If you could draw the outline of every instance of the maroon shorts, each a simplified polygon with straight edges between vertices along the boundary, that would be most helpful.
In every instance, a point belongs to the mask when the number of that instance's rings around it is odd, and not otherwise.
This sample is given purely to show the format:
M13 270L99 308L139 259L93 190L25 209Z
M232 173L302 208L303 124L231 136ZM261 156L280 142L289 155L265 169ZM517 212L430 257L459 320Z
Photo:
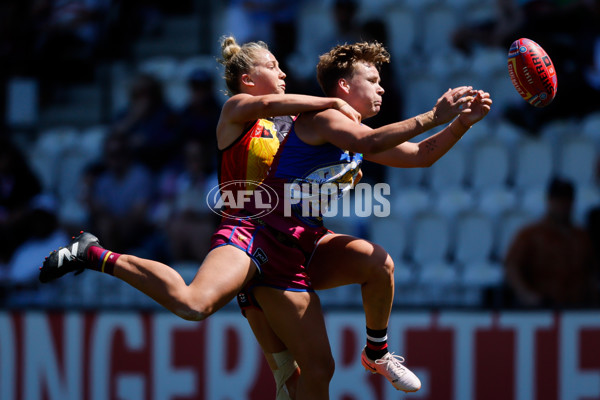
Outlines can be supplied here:
M224 219L211 239L211 249L225 245L232 245L246 252L256 265L259 271L259 275L251 280L250 287L257 286L268 286L284 290L301 291L313 291L310 281L306 271L306 266L318 242L327 232L326 228L307 233L311 237L304 236L303 243L308 243L302 247L297 239L289 235L284 234L269 227L256 219Z

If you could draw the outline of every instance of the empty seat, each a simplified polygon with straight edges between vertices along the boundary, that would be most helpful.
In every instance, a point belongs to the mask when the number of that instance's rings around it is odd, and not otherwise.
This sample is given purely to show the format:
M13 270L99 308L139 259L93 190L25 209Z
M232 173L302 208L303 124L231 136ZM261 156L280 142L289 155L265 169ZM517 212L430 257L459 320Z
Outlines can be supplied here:
M497 222L495 229L494 259L503 260L509 245L518 231L533 220L532 215L521 210L516 210L505 213Z
M407 255L416 263L418 268L425 264L437 262L442 262L447 259L450 242L449 228L447 220L439 213L431 212L426 212L416 216L411 225L410 234L407 238Z
M369 223L369 237L371 241L383 247L390 255L394 262L394 277L396 285L406 285L414 281L415 277L412 265L405 260L406 236L406 227L404 222L400 218L394 217L382 218L372 217Z
M553 158L551 145L547 142L543 140L524 140L515 147L515 170L513 176L514 186L518 189L524 189L536 187L545 187L553 172Z
M471 127L454 147L451 151L459 147L463 148L467 161L467 166L469 169L469 160L472 159L471 153L474 145L475 145L486 138L494 137L497 125L491 123L485 118Z
M587 185L592 184L595 178L596 167L598 160L595 146L592 140L583 136L565 137L559 149L557 172L561 177L571 180L575 185Z
M560 120L556 120L543 125L540 131L540 138L550 144L553 152L553 157L555 161L558 159L559 150L564 139L577 135L580 129L578 124L568 120Z
M479 141L473 145L472 156L469 171L470 175L468 180L474 190L478 190L501 187L507 184L509 173L509 155L506 147L501 141L490 139Z
M361 306L361 286L357 284L347 285L317 291L323 306Z
M420 186L424 178L425 172L425 168L404 168L386 167L386 180L391 186L392 195L393 193L417 186Z
M535 187L527 189L521 191L518 197L519 199L519 204L521 209L532 216L534 218L538 218L542 216L545 212L546 208L546 200L547 202L546 189L547 184L543 187Z
M401 218L408 223L409 223L416 214L428 210L431 204L431 196L429 192L423 189L412 187L414 188L399 189L399 193L393 194L391 202L392 212L393 215Z
M464 185L466 170L466 158L464 148L460 146L455 146L450 150L430 167L425 169L424 176L424 184L430 189L437 192L447 189L460 187Z
M412 284L416 279L416 275L415 270L413 265L409 263L404 260L394 260L394 281L396 286L403 286Z
M460 213L473 209L475 203L475 199L472 192L462 187L456 187L452 188L449 188L439 192L435 197L434 204L434 209L450 220L452 220Z
M511 123L504 121L499 121L496 125L494 132L494 137L499 140L506 145L510 147L515 146L522 141L527 137L526 132L521 128ZM491 96L494 102L494 108L496 105L496 100L495 95L491 92ZM520 97L514 88L515 87L511 87L511 90Z
M374 217L369 220L369 237L371 241L382 246L392 257L392 258L398 264L404 255L406 241L405 226L401 219L392 217L382 218Z
M457 262L463 265L474 262L481 262L486 261L491 257L494 240L492 221L485 214L478 212L468 212L458 216L454 227L455 231L454 236L455 240L454 247L454 257Z
M502 284L504 277L504 272L502 264L496 262L486 261L478 261L474 262L469 262L462 267L461 280L462 284L468 287L493 287Z
M428 286L450 286L458 283L459 275L454 265L445 261L432 261L418 265L418 282L423 285Z
M493 219L499 218L504 213L510 210L515 209L518 205L518 198L516 192L507 188L500 187L498 188L493 188L482 190L479 194L477 202L478 210L487 215Z
M581 122L581 134L593 140L597 149L600 149L600 112L595 112L597 113L592 113L584 117Z

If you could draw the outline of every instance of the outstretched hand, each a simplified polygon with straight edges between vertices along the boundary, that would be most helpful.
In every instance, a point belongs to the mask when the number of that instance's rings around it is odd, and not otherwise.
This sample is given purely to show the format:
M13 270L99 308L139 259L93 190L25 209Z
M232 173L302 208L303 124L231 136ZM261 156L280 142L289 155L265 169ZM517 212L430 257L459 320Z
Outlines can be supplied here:
M473 90L472 86L462 86L452 89L448 89L437 101L433 109L434 121L437 125L448 123L461 113L474 98L478 91Z
M479 90L477 91L475 91L475 96L470 102L466 103L459 116L461 123L466 126L470 126L474 124L482 119L487 115L491 108L492 100L489 93Z
M362 117L360 113L347 103L343 102L337 109L350 119L355 122L360 123Z

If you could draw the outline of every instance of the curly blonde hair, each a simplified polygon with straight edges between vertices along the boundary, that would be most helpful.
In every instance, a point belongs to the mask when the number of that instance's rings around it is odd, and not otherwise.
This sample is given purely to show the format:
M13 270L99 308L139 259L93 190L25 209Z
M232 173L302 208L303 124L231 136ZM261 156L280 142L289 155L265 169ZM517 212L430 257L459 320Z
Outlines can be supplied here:
M249 72L254 65L258 56L258 52L262 50L269 50L267 44L261 41L249 42L242 45L238 44L233 36L224 36L221 40L222 58L218 61L225 67L224 74L224 78L230 95L236 94L240 93L240 78L242 74Z
M319 62L317 66L317 78L320 86L324 93L329 96L334 94L338 79L351 77L354 72L356 63L365 62L373 65L379 70L383 63L389 63L390 59L390 55L381 43L375 42L358 42L360 43L338 45L328 52L319 57Z

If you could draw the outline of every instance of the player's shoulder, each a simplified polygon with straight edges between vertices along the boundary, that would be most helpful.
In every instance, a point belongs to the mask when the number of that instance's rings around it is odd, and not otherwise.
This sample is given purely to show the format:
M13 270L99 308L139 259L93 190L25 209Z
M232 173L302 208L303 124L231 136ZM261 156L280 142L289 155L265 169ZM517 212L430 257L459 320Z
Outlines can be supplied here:
M326 125L332 122L340 120L342 118L347 118L342 113L334 109L328 108L326 109L306 112L299 115L296 122L313 124Z
M223 112L226 112L234 108L242 102L248 99L254 97L250 95L245 93L240 93L232 96L227 99L223 105L222 110L223 108Z

